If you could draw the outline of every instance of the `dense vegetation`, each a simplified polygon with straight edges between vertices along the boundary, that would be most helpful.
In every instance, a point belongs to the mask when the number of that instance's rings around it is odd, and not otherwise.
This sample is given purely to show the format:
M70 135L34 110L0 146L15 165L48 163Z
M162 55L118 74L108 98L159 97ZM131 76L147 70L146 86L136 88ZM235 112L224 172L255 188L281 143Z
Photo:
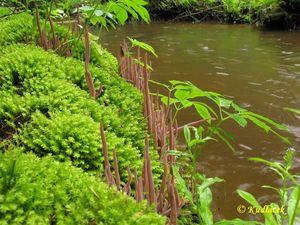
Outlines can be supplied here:
M0 153L0 223L4 225L7 224L76 224L109 224L113 225L118 224L165 224L165 219L157 215L151 210L145 210L144 204L136 204L134 200L120 193L116 193L112 188L108 188L107 185L99 181L96 177L88 175L81 170L70 165L70 163L60 163L54 160L52 156L41 159L32 154L24 154L16 150L4 153Z
M253 23L260 25L272 26L295 29L298 29L300 25L300 0L223 0L219 1L213 0L206 0L202 1L194 0L179 0L171 1L167 0L159 1L154 0L149 3L151 3L150 10L154 17L159 19L160 18L175 21L185 20L198 22L212 20L231 22L242 22Z
M127 180L127 168L136 168L140 173L142 169L142 159L146 126L142 111L142 95L133 87L118 76L116 59L109 53L93 42L90 69L95 84L104 88L97 100L90 98L84 76L84 64L81 60L86 48L80 39L76 40L71 38L73 58L67 58L59 56L52 51L46 51L34 45L37 38L38 33L33 24L33 17L25 12L17 15L12 15L0 22L1 32L0 43L1 47L0 68L0 119L1 149L8 152L0 156L1 179L1 206L0 219L2 224L30 224L34 223L45 224L81 224L85 223L112 224L120 223L129 224L163 224L165 220L152 212L143 211L145 207L137 204L131 199L108 189L105 185L87 173L72 167L73 165L100 177L104 176L102 142L99 129L99 123L104 124L106 139L109 148L108 158L112 161L114 148L117 153L122 182ZM154 161L153 166L157 178L161 172L159 161ZM66 28L62 27L56 31L61 35L67 35ZM42 160L25 152L31 152L41 157L50 156ZM156 158L156 152L151 151L152 159ZM68 164L61 164L56 161L68 161ZM120 215L120 210L125 205L125 209ZM18 149L18 153L14 153L14 149ZM114 204L121 208L117 209Z
M18 128L23 122L32 121L30 125L22 126L19 136L28 135L26 131L34 129L37 133L39 129L36 124L37 119L44 125L39 128L49 131L44 140L38 133L28 136L28 142L24 138L18 139L18 144L24 144L25 149L44 155L49 148L63 151L69 149L74 144L79 145L73 142L61 143L70 130L74 129L74 138L80 140L91 141L86 150L82 149L88 157L93 157L98 163L89 161L90 163L99 165L99 152L101 152L101 142L99 138L99 129L97 124L102 120L108 133L109 144L112 149L116 148L120 155L120 162L124 162L124 169L130 161L132 168L141 166L140 158L143 148L144 131L142 126L143 122L141 110L141 96L131 86L115 76L111 76L103 70L96 67L91 69L92 73L99 83L105 85L105 91L97 103L89 99L88 95L79 88L85 89L83 64L71 58L67 59L61 58L52 53L48 53L37 47L25 45L11 45L2 49L1 68L2 78L0 84L2 89L11 90L12 98L19 98L21 103L17 104L15 110L8 114L7 109L10 105L10 100L3 102L3 114L1 121L9 126L4 125L5 129ZM58 136L57 129L51 121L56 120L61 121L60 117L64 118L65 126L60 125L61 129L61 137ZM76 112L80 118L84 114L90 118L78 120L73 117ZM79 126L90 128L90 132L75 129ZM35 117L33 112L42 112L45 116ZM67 153L75 160L83 156L74 157L73 153ZM53 128L53 142L49 135ZM92 165L85 164L86 170ZM64 112L60 114L53 114L57 111ZM45 129L46 124L51 127ZM75 148L82 148L81 144ZM98 168L91 166L94 170ZM71 117L67 121L66 117ZM92 139L88 139L89 134ZM125 159L123 154L127 155Z
M202 90L189 82L172 80L169 85L151 81L166 88L168 96L157 94L155 99L149 89L150 67L147 56L141 57L141 49L157 55L151 46L130 38L131 46L122 45L119 62L108 52L96 43L97 38L89 33L89 25L104 27L122 24L129 18L140 18L149 23L149 15L146 9L147 2L140 0L125 0L97 2L93 1L55 1L45 2L29 1L5 1L11 9L1 8L0 35L0 181L0 224L163 224L167 222L171 224L263 224L256 221L243 221L239 219L215 221L211 208L212 196L210 186L223 180L219 178L209 178L199 173L196 163L208 142L220 140L233 150L233 137L222 125L229 120L242 128L252 123L266 132L277 136L286 143L291 142L280 134L280 130L287 131L285 127L272 120L243 108L219 93ZM263 15L275 12L282 7L282 2L276 0L266 1L243 1L223 0L219 2L211 1L165 1L152 1L150 7L153 13L168 12L167 18L201 20L202 13L215 18L221 15L223 20L252 22ZM288 206L287 217L264 213L265 224L294 224L300 213L300 186L297 175L291 173L293 150L288 150L282 164L256 158L251 159L266 164L281 177L283 188L271 187L281 196L281 204ZM177 126L176 116L180 111L194 109L201 119L181 127ZM250 204L259 208L259 204L250 193L239 190L238 194ZM183 131L186 148L179 150L176 140L179 131ZM70 17L73 11L72 19L77 19L73 28L70 21L66 24L57 18L62 15ZM135 46L139 46L137 59L131 51ZM99 87L96 95L95 87Z

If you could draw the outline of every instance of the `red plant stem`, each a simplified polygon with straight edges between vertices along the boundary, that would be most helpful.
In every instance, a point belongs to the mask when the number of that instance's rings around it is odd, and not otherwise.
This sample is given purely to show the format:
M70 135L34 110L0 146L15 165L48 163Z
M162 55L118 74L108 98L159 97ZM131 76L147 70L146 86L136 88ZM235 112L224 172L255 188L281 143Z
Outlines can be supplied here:
M156 202L156 197L155 192L154 181L152 171L151 161L149 153L149 142L148 135L146 135L145 142L145 152L147 163L147 168L149 183L148 181L149 189L149 203L151 204L155 204Z
M91 74L89 70L90 56L90 44L89 33L87 28L85 28L85 44L86 48L85 53L85 76L88 86L91 98L95 98L96 92L95 94L95 89L93 81Z
M175 141L174 132L173 125L172 114L172 110L170 110L169 113L169 132L170 146L170 150L175 150L176 146L175 145ZM170 157L170 165L173 165L175 160L174 156L172 154Z
M161 157L163 157L164 171L162 180L159 193L158 202L163 202L165 190L167 182L168 172L168 166L167 157L165 154ZM159 208L158 206L158 210L161 212L162 210L162 205L163 207L162 203Z
M141 186L140 181L137 175L137 171L135 167L134 171L135 183L135 194L136 202L138 203L142 201L142 184Z
M172 224L176 225L177 223L177 207L176 203L174 190L174 186L173 182L169 180L168 185L168 201L170 205L171 210L170 215L170 224Z
M146 113L148 121L148 128L151 132L153 130L152 127L152 116L151 111L152 113L151 106L151 102L149 90L148 77L147 62L147 54L145 54L144 61L143 75L144 81L144 91L146 107Z
M54 45L51 47L55 49L56 47L56 42L55 31L53 22L49 13L48 7L47 6L46 11L47 17L49 21L52 34L52 44Z
M132 175L129 167L127 167L128 176L128 180L126 184L123 189L123 193L124 192L128 195L132 194L131 193L131 185Z
M43 38L42 31L40 23L39 10L36 2L35 1L36 16L36 20L39 33L40 37L40 43L42 47L44 47L44 43Z
M138 182L138 184L140 188L139 187L140 193L140 198L142 202L144 199L144 197L143 192L144 194L143 187L143 182L141 177L139 178L138 179L139 184Z
M145 152L144 153L144 158L143 173L143 188L146 194L147 193L149 192L149 182L148 173L148 169L147 162L148 164L147 158Z
M115 148L113 152L114 166L114 170L115 174L116 184L117 191L120 190L120 183L121 183L119 171L118 162Z
M184 129L185 126L197 126L207 121L209 119L202 119L200 120L194 121L192 122L179 127L177 129L178 132Z
M104 130L103 124L101 122L100 127L100 131L102 143L103 153L104 158L105 174L107 182L109 185L113 185L115 183L110 169L110 164L108 156L108 150L107 143Z

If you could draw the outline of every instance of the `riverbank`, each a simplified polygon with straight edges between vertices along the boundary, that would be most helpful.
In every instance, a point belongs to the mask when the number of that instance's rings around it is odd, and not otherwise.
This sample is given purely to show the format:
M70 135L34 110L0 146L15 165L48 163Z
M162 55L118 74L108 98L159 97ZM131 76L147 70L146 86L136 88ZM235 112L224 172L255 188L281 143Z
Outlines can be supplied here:
M296 30L300 30L300 2L289 0L281 1L283 0L272 0L254 1L242 0L238 1L230 0L215 1L207 0L203 1L189 0L181 1L183 0L170 1L166 0L160 1L150 1L149 11L154 21L165 21L172 22L185 21L198 23L208 21L214 21L222 23L247 23L266 28L279 29Z
M230 59L232 49L237 49L237 41L242 39L240 34L233 42L225 42L224 38L233 36L231 32L219 41L213 44L214 39L202 37L192 32L203 32L203 28L190 30L179 29L182 35L178 41L156 35L167 27L157 29L152 25L155 35L145 35L164 41L164 46L172 51L169 55L172 61L178 63L183 60L184 64L175 72L181 76L176 81L172 75L170 81L160 85L170 90L168 96L156 95L149 90L151 72L150 53L156 56L155 49L146 43L130 38L130 43L122 43L120 52L119 41L116 45L119 51L118 61L107 51L96 43L97 39L90 32L89 24L93 24L103 15L100 9L82 6L82 19L87 18L85 11L92 13L88 18L99 17L85 21L84 26L78 16L74 31L61 23L56 24L50 16L41 18L37 4L35 10L28 14L20 14L6 18L1 27L0 44L0 97L4 100L0 107L1 130L0 149L6 153L0 155L0 170L5 179L0 184L0 199L4 199L5 207L0 212L8 216L9 224L14 224L13 218L30 223L36 223L38 217L47 222L40 224L99 224L164 224L166 220L171 224L212 224L217 220L217 224L259 224L254 221L243 222L237 218L230 221L223 220L216 211L211 211L212 195L209 185L224 181L218 177L208 179L207 175L214 170L210 167L216 167L218 171L227 169L214 164L204 165L208 171L199 172L197 162L211 142L218 140L225 143L218 147L217 157L227 144L228 149L235 149L233 137L227 131L228 126L220 126L227 120L235 124L234 131L251 123L259 127L265 132L277 135L283 141L290 143L286 138L281 136L276 130L287 131L285 127L263 116L248 110L249 106L245 105L239 106L233 101L235 95L223 95L215 92L215 85L208 87L209 92L199 88L188 81L182 81L182 75L189 80L187 69L193 62L198 64L211 54L217 54L210 60L218 71L217 75L230 78L233 73L226 70L244 62L251 66L248 55L243 60L243 52L253 51L253 45L241 45L237 55L238 59L230 60L228 66L216 65L220 59ZM180 110L193 110L195 121L187 115L188 123L177 124L177 117ZM46 201L41 200L35 195L30 195L29 202L17 196L25 196L28 188L33 194L45 189ZM185 57L180 49L173 51L174 44L184 48L186 44L198 44L194 47L186 50L192 59ZM181 150L178 135L184 135L187 148ZM233 161L228 165L235 165L230 171L242 171L236 166L237 158L230 157ZM230 54L226 57L216 48L218 44ZM134 203L132 197L139 203L146 199L148 207ZM40 202L46 202L45 212L39 212L36 208L44 208ZM160 54L159 60L166 65L166 56ZM267 61L261 60L264 66L259 66L259 71L263 72ZM118 204L117 208L107 203L103 199ZM112 213L121 217L111 221ZM100 180L100 186L97 190L95 179ZM199 49L204 53L204 57L196 54ZM146 216L140 220L134 219L141 214ZM197 40L187 41L191 34ZM258 58L266 52L259 49ZM89 213L76 215L76 210ZM124 193L122 195L111 197L119 191ZM36 209L28 217L28 209ZM169 67L165 74L171 74L172 67ZM129 211L118 209L125 205ZM233 90L241 85L233 83ZM14 208L18 209L18 216L14 215ZM78 186L70 187L77 180ZM71 172L75 166L79 172ZM143 55L143 50L147 50L148 54ZM220 161L226 156L221 154ZM194 28L199 24L190 24ZM128 195L128 204L124 195ZM114 189L107 191L108 186ZM195 73L199 75L199 67ZM244 73L238 73L239 78ZM49 179L44 179L46 173Z
M0 21L0 128L0 223L5 224L97 224L165 224L165 217L160 216L151 210L143 203L139 204L132 198L116 191L116 188L111 188L105 183L103 163L105 158L112 162L118 156L119 182L130 184L128 173L130 167L142 172L143 162L144 138L146 134L146 122L143 116L142 101L142 94L118 75L117 59L95 42L91 43L91 58L89 68L94 84L103 88L97 98L93 98L88 94L89 90L85 78L85 65L82 60L85 50L84 42L66 27L55 24L55 41L49 41L50 34L43 41L49 49L38 46L40 38L37 26L28 21L33 21L33 16L28 13L20 13L6 18ZM156 159L152 164L154 181L161 174L160 163ZM151 148L150 157L155 160L158 156ZM59 42L59 47L50 50L49 46ZM47 25L43 32L47 33L51 28ZM61 43L62 39L69 44Z

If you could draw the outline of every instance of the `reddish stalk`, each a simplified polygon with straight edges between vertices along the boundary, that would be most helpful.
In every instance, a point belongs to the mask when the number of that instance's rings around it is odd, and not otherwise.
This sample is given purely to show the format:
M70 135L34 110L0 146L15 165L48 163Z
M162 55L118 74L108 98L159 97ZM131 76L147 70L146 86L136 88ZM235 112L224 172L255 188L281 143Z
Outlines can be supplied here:
M49 13L48 6L46 9L46 13L48 20L49 21L52 34L52 48L54 48L55 50L56 46L56 39L55 34L54 25Z
M174 188L175 190L174 183L172 181L174 179L172 175L171 181L169 179L168 186L168 201L170 205L171 210L170 213L170 224L177 224L177 206L175 197L175 193Z
M151 204L155 204L157 199L156 198L155 190L154 185L154 181L152 171L151 161L149 153L149 142L148 135L146 135L145 142L145 153L147 162L146 166L147 166L148 177L149 181L148 180L149 190L149 203Z
M104 160L105 172L106 180L109 185L114 185L115 183L114 179L111 172L109 159L108 156L108 150L107 143L104 130L103 124L101 122L100 127L100 131L102 143L103 152Z
M91 74L89 70L90 56L90 42L88 29L86 27L85 32L85 48L86 46L85 55L85 76L88 86L91 98L95 98L96 94L94 85L93 80Z
M116 182L116 187L117 191L120 190L120 183L121 183L119 171L118 162L115 148L113 152L114 166L114 170Z
M142 182L140 178L138 178L137 173L136 167L134 170L135 182L135 194L136 200L138 203L142 201L143 199L143 187Z
M46 47L45 46L44 40L41 27L40 22L39 11L36 1L35 3L36 15L36 19L38 30L40 37L40 44L42 47Z
M131 193L131 185L132 175L129 167L127 167L128 176L128 180L126 184L123 189L123 192L127 194L128 195L132 194Z
M153 134L154 142L155 147L159 153L164 166L164 172L160 187L156 194L155 190L151 162L149 151L149 144L148 133L145 139L144 162L142 174L142 178L138 178L136 168L134 172L135 182L135 191L136 201L139 202L144 198L148 199L148 204L154 204L157 210L160 214L170 216L170 224L176 224L180 208L184 205L184 200L179 197L176 187L175 179L173 175L172 166L175 162L175 156L167 156L166 152L168 149L173 150L176 148L176 140L178 133L183 127L178 128L177 121L173 122L170 100L170 92L169 94L167 107L160 103L157 96L155 105L153 99L150 95L149 85L150 73L147 68L147 54L143 59L144 66L138 64L130 57L126 54L128 51L128 47L125 41L121 48L119 59L121 76L130 82L142 92L144 96L144 115L148 123L148 132ZM138 49L138 60L140 60L140 49ZM169 146L167 145L167 138L169 138Z

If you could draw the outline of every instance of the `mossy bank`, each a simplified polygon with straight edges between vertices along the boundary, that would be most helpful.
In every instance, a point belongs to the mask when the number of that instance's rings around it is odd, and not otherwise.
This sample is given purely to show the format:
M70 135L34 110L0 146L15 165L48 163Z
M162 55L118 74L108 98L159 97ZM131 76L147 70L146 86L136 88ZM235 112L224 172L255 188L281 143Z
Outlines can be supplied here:
M91 42L91 61L90 70L96 86L103 86L103 91L98 99L90 98L85 78L84 55L85 47L82 39L70 34L65 26L56 25L56 35L69 39L70 57L61 56L59 51L45 50L35 45L39 34L34 24L33 16L27 13L22 13L6 17L0 21L0 98L0 148L5 153L0 155L0 169L1 173L0 184L1 195L0 200L1 207L0 216L1 224L142 224L164 224L165 219L150 210L146 210L144 205L137 204L130 198L109 189L105 184L100 182L104 177L102 143L99 128L100 122L104 125L109 151L109 158L113 162L113 150L116 150L120 168L122 183L127 181L127 168L136 169L141 173L143 161L144 143L146 132L146 122L143 116L143 97L139 91L119 76L117 60L108 52L95 42ZM155 179L159 179L162 169L157 154L153 149L152 154Z

